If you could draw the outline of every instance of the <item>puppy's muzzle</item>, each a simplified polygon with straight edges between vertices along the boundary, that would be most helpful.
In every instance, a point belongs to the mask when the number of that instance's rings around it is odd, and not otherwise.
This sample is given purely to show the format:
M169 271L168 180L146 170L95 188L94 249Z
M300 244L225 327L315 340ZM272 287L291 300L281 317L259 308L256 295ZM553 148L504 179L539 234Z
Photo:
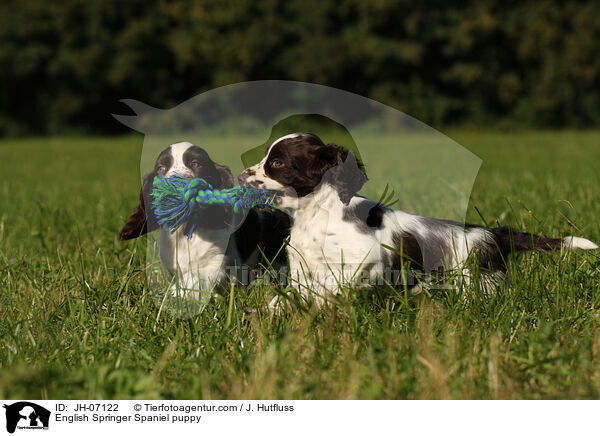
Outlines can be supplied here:
M243 186L256 188L260 187L263 183L261 181L257 180L253 177L256 174L254 170L250 169L245 169L238 177L238 182L240 186Z

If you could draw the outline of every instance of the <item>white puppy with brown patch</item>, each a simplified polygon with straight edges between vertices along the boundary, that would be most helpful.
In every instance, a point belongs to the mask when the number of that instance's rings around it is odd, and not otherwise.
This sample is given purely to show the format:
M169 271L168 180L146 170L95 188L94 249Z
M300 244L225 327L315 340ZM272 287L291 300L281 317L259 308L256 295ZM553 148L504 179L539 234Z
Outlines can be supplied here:
M277 266L285 264L285 251L281 248L288 234L289 220L284 214L259 211L250 211L238 228L234 228L232 208L227 205L211 205L203 210L200 216L201 223L195 229L191 237L187 238L184 225L172 234L169 230L161 230L158 243L160 258L165 268L174 279L171 289L174 294L197 297L201 289L207 296L220 289L223 285L233 279L246 285L265 258ZM203 178L215 189L233 188L233 177L228 167L213 162L205 150L189 142L181 142L170 145L159 154L152 172L145 176L139 198L139 204L118 235L121 240L133 239L159 228L151 207L151 194L153 179L159 175L169 177L175 174L188 178Z
M504 281L510 251L569 249L577 248L589 250L599 248L593 242L579 237L551 238L525 233L505 227L487 228L443 220L412 215L382 205L372 200L355 195L366 181L362 166L351 152L335 144L325 144L316 135L308 133L296 133L280 138L272 143L262 161L244 171L238 178L240 185L279 191L281 197L277 207L288 212L293 222L288 250L292 284L308 299L318 296L316 300L319 304L342 285L363 286L384 282L398 282L399 274L406 269L424 276L440 270L459 272L468 283L471 278L471 269L474 265L482 271L481 283L488 291ZM412 276L400 277L408 287L419 285Z

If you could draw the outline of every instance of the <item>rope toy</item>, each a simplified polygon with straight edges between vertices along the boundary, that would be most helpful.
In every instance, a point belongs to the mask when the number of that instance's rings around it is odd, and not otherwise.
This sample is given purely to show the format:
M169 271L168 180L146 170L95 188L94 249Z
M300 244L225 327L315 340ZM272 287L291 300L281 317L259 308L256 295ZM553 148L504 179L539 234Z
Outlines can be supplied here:
M202 178L189 179L176 174L167 178L161 175L153 179L152 204L153 210L159 224L172 233L187 221L184 231L187 237L191 238L194 231L199 224L199 214L201 210L211 205L220 204L232 206L234 213L245 212L253 208L273 208L273 203L277 196L275 192L270 190L263 190L246 187L237 187L220 190L213 189L211 185Z

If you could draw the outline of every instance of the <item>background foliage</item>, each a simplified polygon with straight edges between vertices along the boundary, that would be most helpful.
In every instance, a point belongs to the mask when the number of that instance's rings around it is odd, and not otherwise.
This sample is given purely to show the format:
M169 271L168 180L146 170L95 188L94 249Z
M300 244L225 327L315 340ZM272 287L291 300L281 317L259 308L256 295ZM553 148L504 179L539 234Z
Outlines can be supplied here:
M316 0L260 1L176 0L83 1L5 0L0 5L0 135L42 134L72 131L110 133L125 129L110 117L110 112L124 112L117 100L131 97L162 108L174 105L206 89L245 80L286 79L312 82L341 88L388 103L436 127L453 124L529 127L598 126L600 115L600 3L589 1L538 1L510 2L495 0L459 2L390 0L325 2Z

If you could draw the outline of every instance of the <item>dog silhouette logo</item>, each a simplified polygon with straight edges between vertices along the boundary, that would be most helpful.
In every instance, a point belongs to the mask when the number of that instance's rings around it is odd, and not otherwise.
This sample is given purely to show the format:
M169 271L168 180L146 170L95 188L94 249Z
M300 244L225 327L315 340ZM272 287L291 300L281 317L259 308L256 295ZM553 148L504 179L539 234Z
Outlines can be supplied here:
M6 428L9 433L14 433L16 429L48 429L50 416L51 412L43 407L31 402L21 401L23 402L17 402L10 405L2 405L6 410Z

